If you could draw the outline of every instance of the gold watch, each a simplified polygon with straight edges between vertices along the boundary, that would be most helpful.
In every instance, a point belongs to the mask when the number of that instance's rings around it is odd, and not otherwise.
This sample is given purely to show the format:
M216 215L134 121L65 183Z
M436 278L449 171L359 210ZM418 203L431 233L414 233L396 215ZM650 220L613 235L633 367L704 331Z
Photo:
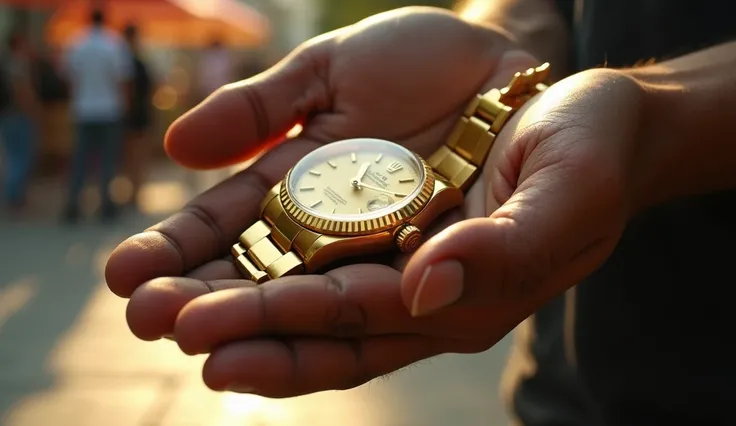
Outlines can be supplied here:
M359 255L373 254L397 248L403 252L414 252L422 242L422 233L440 214L461 204L466 191L478 176L498 133L514 112L533 96L547 88L545 81L549 73L549 63L515 75L507 86L475 97L466 110L444 145L426 160L396 143L379 139L361 138L338 141L319 148L302 158L287 174L284 179L271 189L261 204L261 218L241 234L231 251L235 265L245 278L260 283L283 276L317 272L338 260Z

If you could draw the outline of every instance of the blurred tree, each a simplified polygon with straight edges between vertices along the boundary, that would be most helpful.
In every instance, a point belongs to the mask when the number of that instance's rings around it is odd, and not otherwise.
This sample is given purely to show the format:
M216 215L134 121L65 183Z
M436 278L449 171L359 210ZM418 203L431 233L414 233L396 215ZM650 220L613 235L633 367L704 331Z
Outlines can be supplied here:
M322 17L320 23L320 27L321 31L330 31L356 22L371 15L396 8L413 5L422 5L448 8L455 4L457 0L426 0L417 2L405 0L319 0L322 7Z

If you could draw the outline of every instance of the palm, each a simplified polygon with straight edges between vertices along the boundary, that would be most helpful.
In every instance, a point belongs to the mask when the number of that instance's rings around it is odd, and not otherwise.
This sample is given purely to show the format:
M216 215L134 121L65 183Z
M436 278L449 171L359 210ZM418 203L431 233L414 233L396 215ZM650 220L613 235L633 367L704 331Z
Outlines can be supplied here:
M264 117L257 108L248 127L233 133L250 134L257 140L277 139L295 120L304 121L304 130L297 138L279 148L279 159L272 176L279 178L305 154L325 143L357 137L375 137L400 143L426 158L440 146L472 96L489 88L505 85L513 73L536 62L526 54L516 50L505 37L491 30L474 26L441 9L417 7L387 12L312 41L293 53L291 60L256 78L262 89L249 91L266 105L278 103L284 91L283 79L298 78L306 73L313 78L301 90L300 99L284 117ZM230 144L214 151L200 140L221 131L213 116L211 127L203 118L198 121L198 128L181 129L176 146L170 147L174 157L188 166L209 167L240 161L261 150L261 145ZM484 196L488 191L473 188L467 196L464 208L457 209L428 232L427 237L463 218L483 216L486 212ZM227 119L227 125L244 122L239 111L222 111L218 121L225 121L222 114L239 114ZM394 266L400 269L408 257L400 256ZM244 221L239 227L245 228L250 224ZM485 189L483 178L478 185Z
M478 30L448 13L428 9L422 13L390 12L347 28L303 51L306 60L318 67L322 64L329 64L322 81L327 92L333 94L328 107L309 121L304 137L320 142L363 136L371 136L396 141L424 155L431 153L441 142L468 100L488 84L496 64L492 57L499 52L500 36L490 32L485 39L479 36Z

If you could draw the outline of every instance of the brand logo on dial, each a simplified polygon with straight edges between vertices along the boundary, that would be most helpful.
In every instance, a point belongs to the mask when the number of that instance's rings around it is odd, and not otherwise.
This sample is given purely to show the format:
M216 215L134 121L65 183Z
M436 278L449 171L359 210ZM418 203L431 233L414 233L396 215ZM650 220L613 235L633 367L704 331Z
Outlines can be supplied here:
M384 175L379 172L371 171L369 171L366 175L366 177L372 181L375 184L379 186L384 189L388 187L388 183L387 182L388 178Z
M402 169L403 167L401 163L397 161L393 161L393 162L389 164L386 168L387 173L393 173L398 171Z

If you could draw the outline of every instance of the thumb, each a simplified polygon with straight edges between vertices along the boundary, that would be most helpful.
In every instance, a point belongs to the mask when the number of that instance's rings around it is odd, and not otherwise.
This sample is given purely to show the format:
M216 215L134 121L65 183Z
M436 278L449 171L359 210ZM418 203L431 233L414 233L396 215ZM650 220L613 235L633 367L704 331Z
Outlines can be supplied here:
M585 184L578 184L578 191L542 190L520 191L491 216L465 220L447 228L428 241L414 254L404 271L402 279L402 300L414 317L432 314L450 306L480 305L519 309L527 316L544 303L589 275L609 256L615 246L621 231L617 220L607 220L616 209L606 203L597 203Z
M521 242L514 238L518 225L506 219L476 218L462 221L447 228L425 243L412 257L404 271L402 282L402 297L405 305L415 317L434 313L451 305L474 303L487 300L492 292L503 293L508 283L522 281L521 277L514 277L521 271L530 272L523 263L533 255L522 252ZM496 282L499 278L503 282Z
M225 86L217 91L200 104L176 120L167 131L164 144L167 154L175 161L187 167L198 169L218 168L238 163L251 158L270 146L281 141L287 132L317 108L324 108L330 102L325 84L320 76L325 75L320 68L328 62L323 60L327 52L322 42L300 48L272 68L252 78Z

